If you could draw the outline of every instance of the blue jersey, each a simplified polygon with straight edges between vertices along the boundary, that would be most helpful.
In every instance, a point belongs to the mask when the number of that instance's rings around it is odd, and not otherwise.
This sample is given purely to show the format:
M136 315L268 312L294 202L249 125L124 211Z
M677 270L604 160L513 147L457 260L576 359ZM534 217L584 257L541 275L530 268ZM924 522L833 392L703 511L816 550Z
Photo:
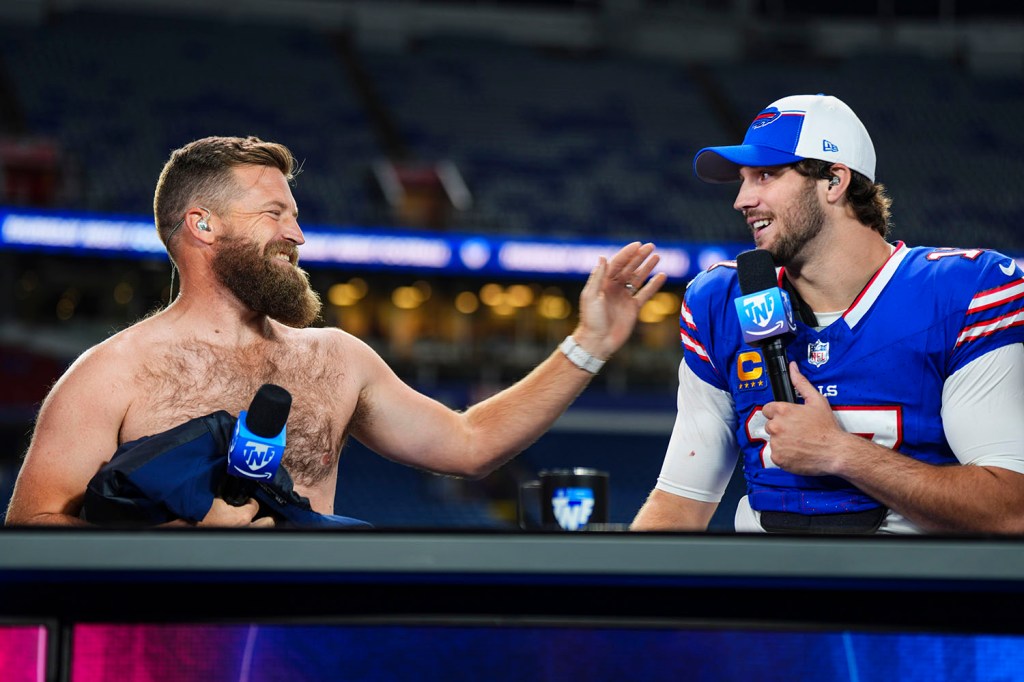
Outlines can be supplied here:
M797 332L787 340L787 355L828 400L842 428L929 464L954 464L958 462L945 438L940 414L943 384L954 372L991 350L1024 340L1024 276L1011 258L993 251L907 247L901 243L842 317L819 331L797 320ZM748 496L752 509L819 514L861 511L880 505L839 477L794 476L773 464L761 407L773 399L761 351L744 343L733 301L741 295L734 262L724 262L698 275L686 289L681 318L681 335L686 365L702 380L733 395L737 417L737 440L743 457Z

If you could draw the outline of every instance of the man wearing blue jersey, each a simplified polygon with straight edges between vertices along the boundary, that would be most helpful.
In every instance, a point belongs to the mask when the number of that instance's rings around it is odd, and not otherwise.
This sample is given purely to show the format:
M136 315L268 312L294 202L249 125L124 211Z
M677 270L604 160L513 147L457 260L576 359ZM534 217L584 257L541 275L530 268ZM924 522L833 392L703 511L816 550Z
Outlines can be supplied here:
M634 530L701 530L707 527L733 471L737 452L742 456L746 490L734 516L736 531L839 533L889 532L1024 533L1024 273L1010 257L986 250L914 247L887 241L890 200L875 179L875 152L867 131L851 109L833 96L809 95L782 98L757 115L741 145L705 148L694 157L695 174L706 182L740 182L734 207L744 216L757 248L770 252L778 269L778 285L789 292L796 315L796 331L785 339L790 375L800 399L795 403L774 401L762 350L745 343L733 301L742 295L734 262L721 263L696 277L687 288L680 318L684 354L679 373L678 415L658 483L632 524Z

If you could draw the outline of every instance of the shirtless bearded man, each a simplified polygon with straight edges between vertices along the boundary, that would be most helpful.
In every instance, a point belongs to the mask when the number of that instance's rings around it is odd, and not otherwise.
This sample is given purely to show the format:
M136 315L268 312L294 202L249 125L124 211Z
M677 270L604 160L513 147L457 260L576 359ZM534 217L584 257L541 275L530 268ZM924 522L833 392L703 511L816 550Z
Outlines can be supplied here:
M456 412L406 386L368 345L339 329L308 327L318 316L320 303L298 263L298 248L304 240L290 186L296 163L286 147L252 138L203 138L173 152L157 183L154 206L157 229L181 275L181 294L165 309L137 323L83 353L56 384L42 407L6 518L8 524L78 524L87 483L122 444L222 409L237 415L265 382L281 385L293 395L284 463L300 493L318 513L332 514L339 454L348 435L392 460L433 472L480 477L506 462L546 431L591 379L596 368L629 338L641 306L664 284L664 274L649 277L658 260L651 244L630 243L609 260L600 259L581 295L579 323L570 340L519 382L463 412ZM217 498L200 525L269 525L270 518L253 520L259 508L255 502L236 508Z

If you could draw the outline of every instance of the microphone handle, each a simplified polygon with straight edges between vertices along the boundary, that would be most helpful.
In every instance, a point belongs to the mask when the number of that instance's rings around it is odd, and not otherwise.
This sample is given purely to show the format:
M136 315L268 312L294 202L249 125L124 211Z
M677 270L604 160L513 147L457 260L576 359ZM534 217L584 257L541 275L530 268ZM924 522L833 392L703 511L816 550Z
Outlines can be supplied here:
M788 370L788 361L782 341L776 338L762 346L774 400L783 402L796 403L796 396Z
M252 482L229 474L223 479L218 496L225 500L229 504L237 507L245 505L252 496Z

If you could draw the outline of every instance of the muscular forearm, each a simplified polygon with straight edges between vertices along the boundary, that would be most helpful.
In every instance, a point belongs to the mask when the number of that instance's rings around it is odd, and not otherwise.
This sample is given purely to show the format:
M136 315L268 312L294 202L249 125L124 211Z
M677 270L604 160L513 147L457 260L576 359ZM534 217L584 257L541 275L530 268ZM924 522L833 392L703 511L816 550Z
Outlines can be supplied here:
M75 516L58 513L41 513L29 515L21 515L16 511L13 513L9 510L5 518L5 525L10 526L62 526L75 527L88 526L93 525Z
M471 463L471 475L485 475L522 451L548 430L565 410L589 383L594 375L575 366L561 352L557 350L523 379L507 389L473 406L463 414L467 429L467 463Z
M519 382L461 412L457 412L437 401L412 391L390 374L367 386L360 400L364 407L353 421L353 435L373 450L395 461L440 473L471 477L482 477L499 467L531 444L552 425L594 376L577 367L556 349L551 355Z
M847 433L840 446L835 473L925 530L940 532L974 532L1019 533L1024 531L1024 475L992 467L951 465L937 466L924 463Z
M471 409L464 414L469 429L471 457L479 472L486 473L524 449L550 427L593 378L591 373L578 367L559 351L555 351L549 358L517 384ZM640 307L665 283L664 273L647 280L658 260L652 245L636 242L623 248L608 263L602 258L589 277L580 298L580 321L572 336L583 350L601 360L606 360L625 343L635 324Z
M60 488L42 484L23 469L16 484L4 521L6 526L77 526L90 525L79 517L82 501L82 495L59 495Z
M841 429L827 401L800 372L795 362L789 365L794 386L804 400L803 404L772 402L764 406L765 430L770 437L771 460L778 466L793 473L807 476L836 475L846 480L924 529L934 531L1024 533L1024 475L996 466L964 465L937 466L923 463Z
M703 502L671 494L655 488L629 527L634 531L705 531L718 505L714 503Z
M594 377L557 350L520 382L459 414L437 402L408 389L379 359L366 358L371 368L361 389L358 414L353 419L352 434L377 452L404 463L442 473L472 476L484 476L527 447L551 426ZM650 275L658 260L652 245L635 242L622 248L610 261L600 258L580 296L580 323L572 335L581 348L593 356L604 361L624 344L634 328L640 309L665 282L665 274Z

